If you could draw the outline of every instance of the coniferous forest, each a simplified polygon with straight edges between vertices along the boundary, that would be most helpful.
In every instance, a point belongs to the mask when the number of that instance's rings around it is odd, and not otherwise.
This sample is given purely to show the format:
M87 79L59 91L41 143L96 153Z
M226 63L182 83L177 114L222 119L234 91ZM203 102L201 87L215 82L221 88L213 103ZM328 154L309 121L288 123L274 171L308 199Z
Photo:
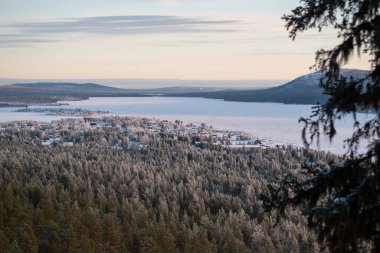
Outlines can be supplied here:
M299 171L302 165L318 164L327 169L330 162L337 162L339 158L331 154L293 147L233 149L205 141L197 144L190 138L176 138L163 134L150 135L144 148L135 147L119 149L108 148L101 144L105 141L116 141L123 136L112 131L89 131L69 147L58 145L47 147L26 141L27 137L36 135L35 131L23 131L7 128L0 136L0 252L317 252L319 248L315 234L309 230L300 210L287 208L283 219L276 219L276 212L266 213L259 195L268 194L268 186L281 181L287 175L302 177Z

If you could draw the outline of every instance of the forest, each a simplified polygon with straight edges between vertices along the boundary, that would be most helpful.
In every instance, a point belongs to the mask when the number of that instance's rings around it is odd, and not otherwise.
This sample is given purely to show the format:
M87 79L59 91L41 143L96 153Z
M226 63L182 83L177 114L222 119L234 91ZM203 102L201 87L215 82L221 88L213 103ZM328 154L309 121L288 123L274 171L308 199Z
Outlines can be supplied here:
M282 219L277 219L276 212L266 213L260 196L269 192L269 185L275 185L287 175L302 179L301 166L316 164L328 171L329 164L338 162L340 158L330 153L293 147L234 149L204 141L196 145L193 138L176 138L163 134L150 135L144 148L125 148L118 150L100 144L105 141L116 141L124 135L115 131L88 131L70 147L56 145L48 147L25 141L26 137L36 135L36 131L22 131L8 126L0 135L0 252L291 252L319 252L317 237L309 228L299 209L288 207Z

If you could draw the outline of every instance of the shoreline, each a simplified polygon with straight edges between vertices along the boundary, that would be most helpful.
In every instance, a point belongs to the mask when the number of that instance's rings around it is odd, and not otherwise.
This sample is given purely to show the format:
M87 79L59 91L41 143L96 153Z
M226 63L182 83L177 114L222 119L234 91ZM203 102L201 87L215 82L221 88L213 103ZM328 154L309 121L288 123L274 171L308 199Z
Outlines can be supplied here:
M70 102L68 108L80 108L90 110L110 111L109 116L121 116L155 118L172 121L180 120L186 123L205 123L219 129L224 129L247 132L271 144L288 145L303 147L301 135L303 125L298 123L299 116L307 116L310 110L309 106L295 105L282 105L271 103L254 103L250 104L234 102L225 102L221 100L214 100L199 98L166 98L162 97L146 98L108 98L90 98L86 100ZM316 150L328 151L337 154L343 154L347 151L343 146L343 140L352 135L352 127L350 119L348 117L337 124L338 134L331 145L328 139L321 136L321 146L313 145L310 147ZM71 116L52 116L36 113L23 113L17 114L9 111L12 109L0 108L0 121L13 121L29 119L46 122L53 120L58 120ZM362 113L360 116L364 120L369 117Z

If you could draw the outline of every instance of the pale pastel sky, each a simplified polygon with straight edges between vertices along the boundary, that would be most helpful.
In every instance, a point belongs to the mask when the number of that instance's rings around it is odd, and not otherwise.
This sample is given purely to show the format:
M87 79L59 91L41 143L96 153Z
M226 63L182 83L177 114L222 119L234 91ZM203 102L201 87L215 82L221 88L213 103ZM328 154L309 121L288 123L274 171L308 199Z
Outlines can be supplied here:
M320 34L311 31L300 35L294 42L289 39L281 17L299 4L297 0L0 0L0 78L66 79L111 78L181 79L214 80L288 80L310 72L309 68L314 62L314 52L320 48L333 46L337 40L333 30ZM348 67L365 69L368 63L365 56L360 60L354 60Z

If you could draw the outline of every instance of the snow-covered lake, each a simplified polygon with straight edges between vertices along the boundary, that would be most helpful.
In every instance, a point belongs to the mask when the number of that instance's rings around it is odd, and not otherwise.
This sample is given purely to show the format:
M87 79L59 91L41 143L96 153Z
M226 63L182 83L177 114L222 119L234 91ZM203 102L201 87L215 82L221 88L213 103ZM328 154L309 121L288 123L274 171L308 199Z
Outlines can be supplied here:
M298 122L299 117L306 117L310 115L311 111L311 105L287 105L276 103L254 103L230 102L219 100L199 98L153 97L140 98L120 97L111 97L97 98L86 100L69 102L70 105L61 107L62 108L79 108L83 109L109 111L110 115L151 117L173 121L178 119L186 123L205 123L211 125L216 128L230 130L242 130L251 133L261 139L281 144L294 144L302 147L301 131L303 125ZM347 118L337 123L338 135L330 145L328 139L322 139L320 149L342 154L345 150L343 146L343 140L350 136L353 130L353 124L352 119ZM20 113L12 112L17 108L0 108L0 122L19 120L27 120L50 121L63 117L49 116L39 113ZM369 116L365 114L360 114L359 117L363 122Z

